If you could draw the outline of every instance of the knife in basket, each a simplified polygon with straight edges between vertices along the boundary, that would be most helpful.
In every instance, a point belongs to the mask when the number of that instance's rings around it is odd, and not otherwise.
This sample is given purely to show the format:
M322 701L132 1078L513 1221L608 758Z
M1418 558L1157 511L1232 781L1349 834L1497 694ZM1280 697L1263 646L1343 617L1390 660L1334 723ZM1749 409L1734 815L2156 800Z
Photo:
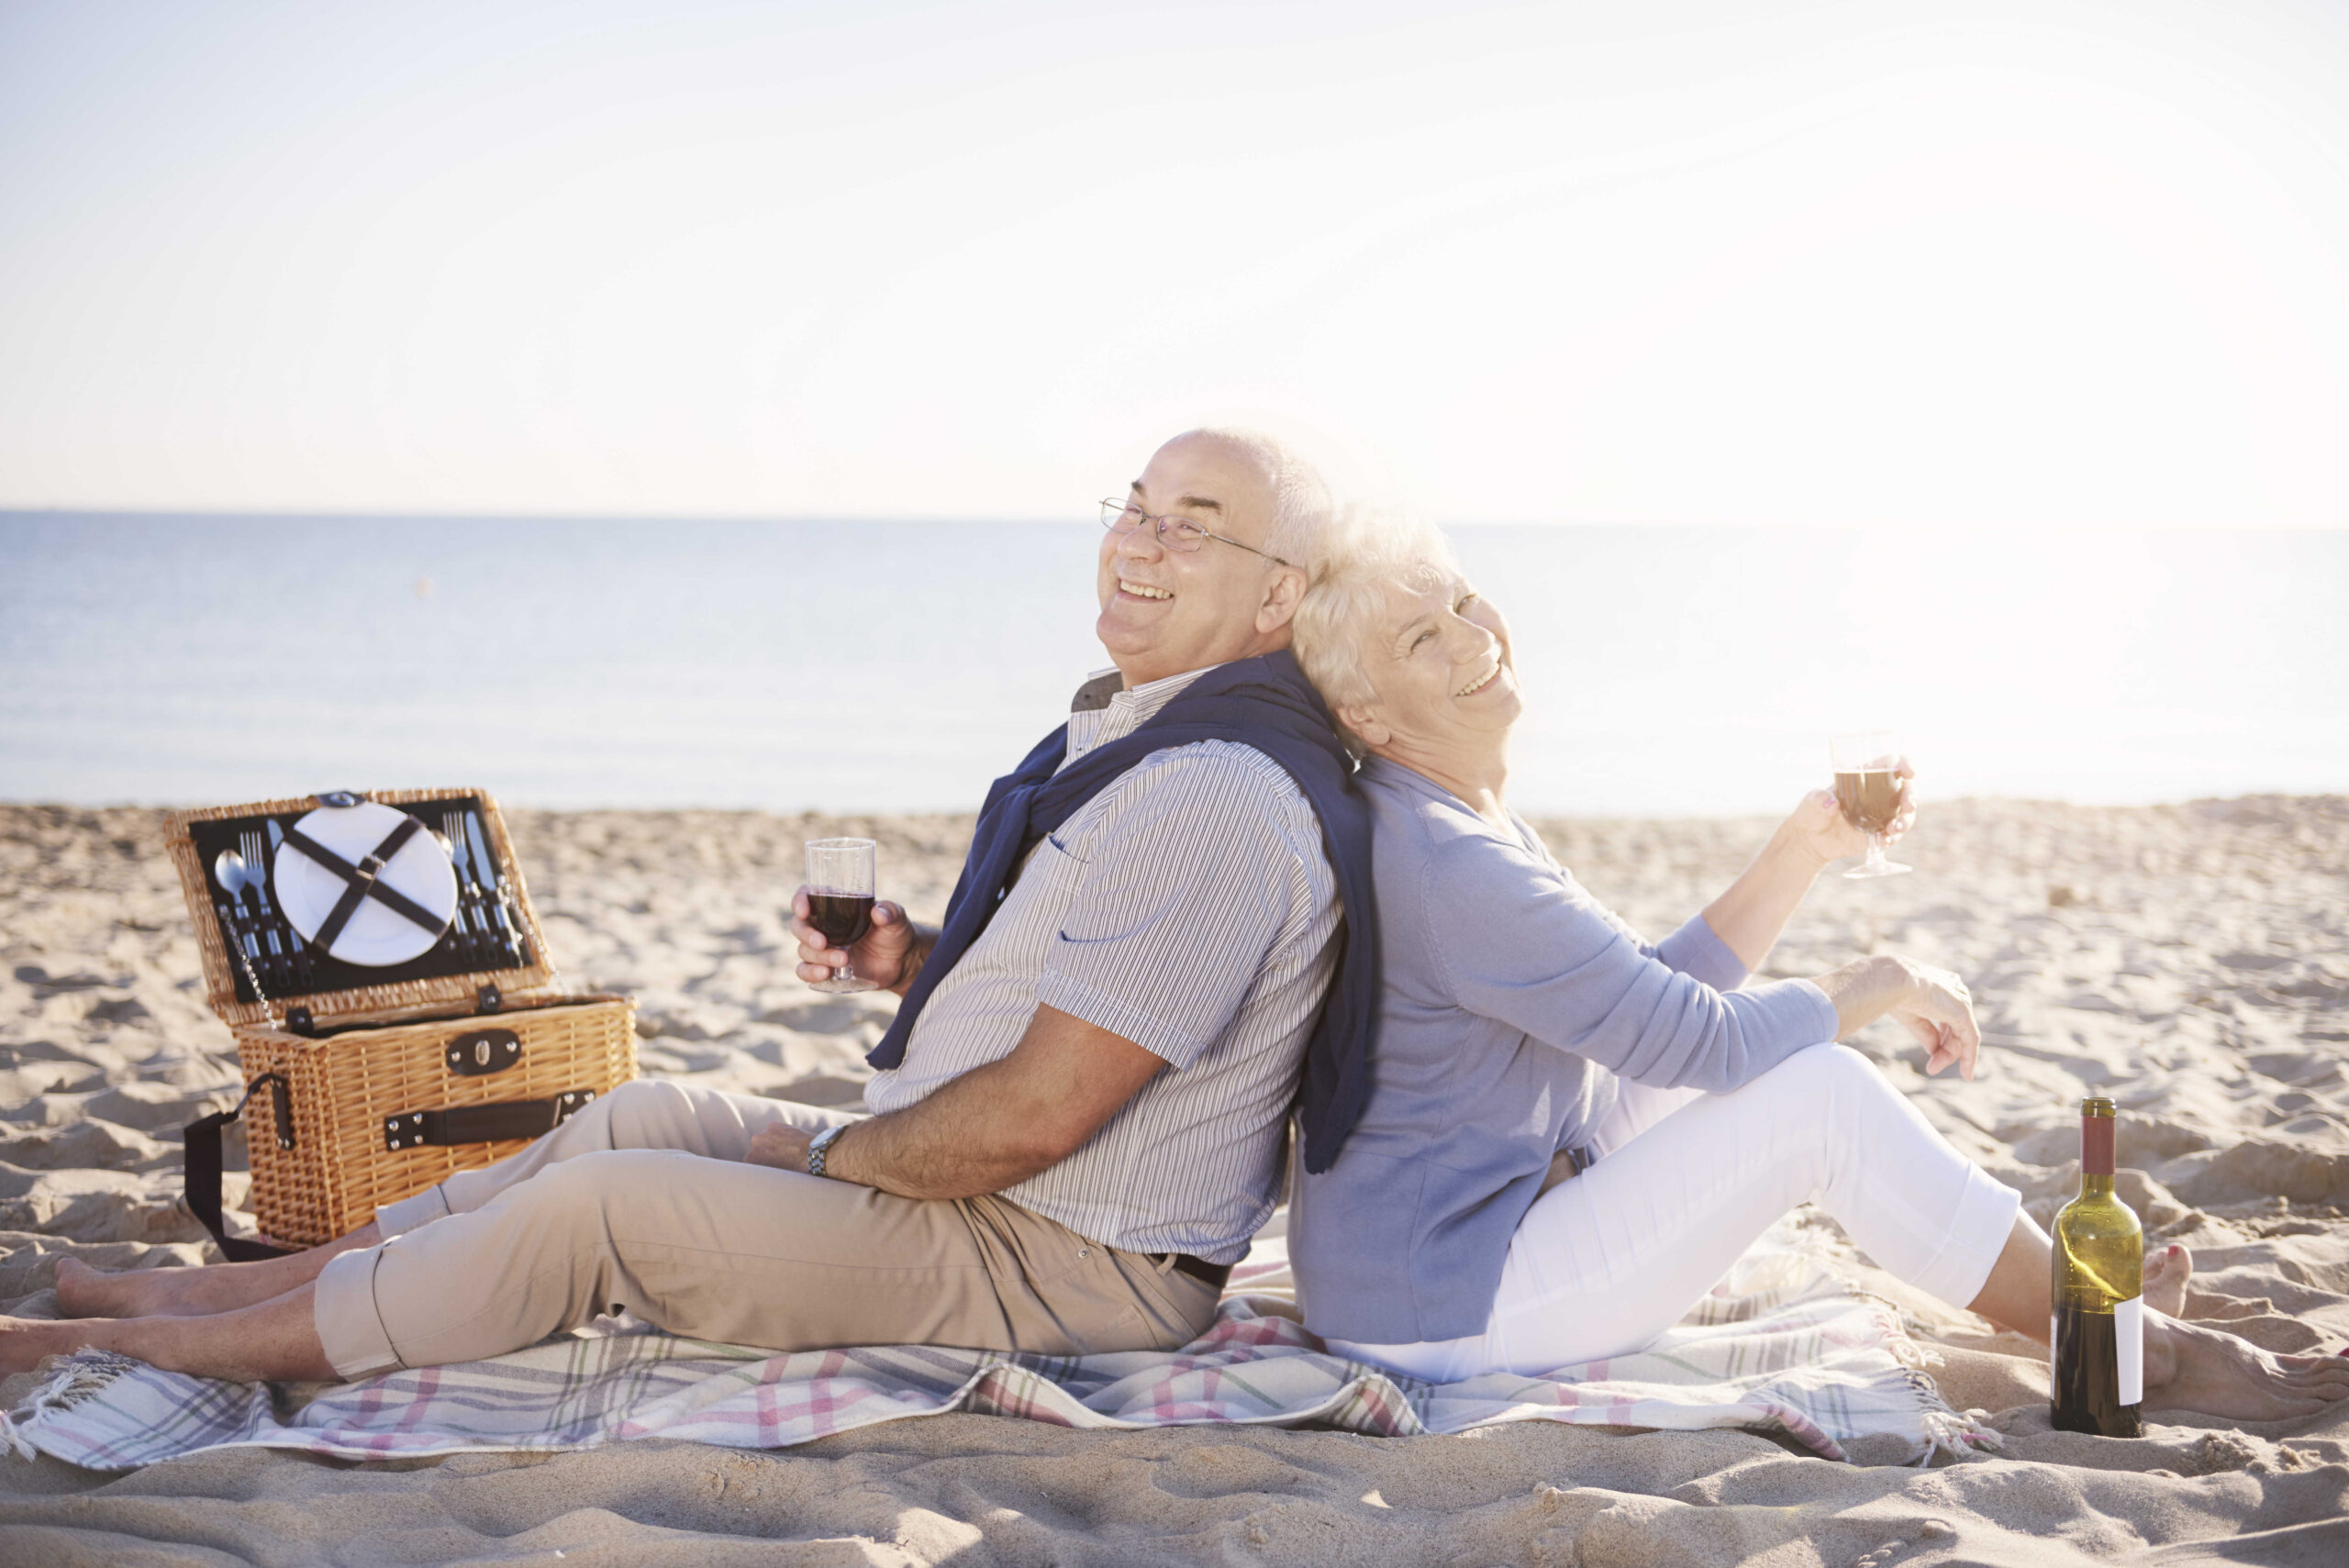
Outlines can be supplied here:
M289 917L282 920L290 951L290 962L298 984L306 985L312 968L309 952ZM273 870L284 836L284 827L274 817L266 820L269 851L269 863L264 869L265 885L273 886Z
M507 912L505 884L498 867L487 851L485 840L476 815L469 809L464 815L466 833L477 865L484 874L480 879L484 886L490 890L489 899L509 955L518 966L526 963L518 936Z
M442 830L435 835L445 844L457 884L457 901L451 920L451 931L456 951L469 963L479 957L487 934L487 920L481 909L480 890L471 869L469 850L459 810L441 811Z

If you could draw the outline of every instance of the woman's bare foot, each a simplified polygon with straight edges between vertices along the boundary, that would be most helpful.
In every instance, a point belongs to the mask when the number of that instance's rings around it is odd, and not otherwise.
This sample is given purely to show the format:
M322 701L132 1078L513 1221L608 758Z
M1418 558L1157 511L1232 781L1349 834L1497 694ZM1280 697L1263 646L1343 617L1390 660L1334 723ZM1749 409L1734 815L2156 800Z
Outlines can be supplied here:
M2192 1261L2189 1250L2178 1242L2153 1249L2145 1257L2143 1276L2143 1296L2145 1306L2174 1318L2183 1316L2187 1288L2192 1273Z
M2337 1356L2277 1355L2232 1335L2154 1312L2145 1318L2144 1364L2145 1408L2176 1408L2246 1421L2284 1421L2314 1413L2349 1396L2349 1360Z

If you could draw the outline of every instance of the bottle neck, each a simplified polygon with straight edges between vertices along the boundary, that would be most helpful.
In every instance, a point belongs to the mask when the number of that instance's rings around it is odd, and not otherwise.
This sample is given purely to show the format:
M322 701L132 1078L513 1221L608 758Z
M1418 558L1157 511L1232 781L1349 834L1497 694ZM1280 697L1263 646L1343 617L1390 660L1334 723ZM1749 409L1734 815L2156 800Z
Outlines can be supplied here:
M2109 1198L2114 1195L2114 1178L2112 1174L2084 1173L2081 1181L2081 1197L2093 1199Z
M2081 1162L2084 1190L2100 1181L2102 1192L2110 1194L2115 1169L2114 1150L2114 1120L2106 1116L2083 1116Z

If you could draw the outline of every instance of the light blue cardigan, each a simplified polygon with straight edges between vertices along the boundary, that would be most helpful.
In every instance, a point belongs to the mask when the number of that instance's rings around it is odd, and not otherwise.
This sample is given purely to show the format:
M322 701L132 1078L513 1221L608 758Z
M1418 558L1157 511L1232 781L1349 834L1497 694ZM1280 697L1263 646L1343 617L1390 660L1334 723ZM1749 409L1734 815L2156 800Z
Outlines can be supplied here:
M1512 814L1514 835L1493 827L1442 787L1401 765L1372 757L1360 778L1371 807L1385 983L1370 1102L1334 1165L1317 1176L1297 1166L1287 1236L1301 1311L1314 1332L1370 1344L1459 1339L1484 1331L1510 1241L1556 1151L1582 1144L1613 1104L1615 1073L1644 1084L1728 1092L1800 1049L1834 1039L1839 1021L1824 993L1808 981L1776 981L1741 990L1747 970L1698 916L1657 946L1644 944L1555 863L1530 827Z

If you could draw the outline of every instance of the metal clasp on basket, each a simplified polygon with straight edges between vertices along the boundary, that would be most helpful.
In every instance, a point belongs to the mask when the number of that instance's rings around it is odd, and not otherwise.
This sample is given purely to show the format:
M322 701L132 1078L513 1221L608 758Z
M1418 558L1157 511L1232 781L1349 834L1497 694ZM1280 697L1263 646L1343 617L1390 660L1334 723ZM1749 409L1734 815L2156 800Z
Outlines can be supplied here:
M498 1073L518 1064L522 1056L521 1042L514 1030L501 1029L483 1029L460 1036L450 1041L444 1051L448 1070L461 1076L480 1076Z

